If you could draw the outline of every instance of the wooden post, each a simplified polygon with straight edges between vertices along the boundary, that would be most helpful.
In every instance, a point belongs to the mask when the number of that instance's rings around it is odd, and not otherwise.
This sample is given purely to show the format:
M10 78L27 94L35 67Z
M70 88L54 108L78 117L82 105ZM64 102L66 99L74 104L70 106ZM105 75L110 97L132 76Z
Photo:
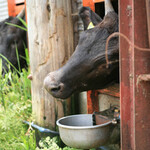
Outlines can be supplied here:
M121 109L121 150L144 150L149 149L150 145L150 116L147 114L150 114L150 86L149 81L139 80L141 75L148 75L150 72L150 52L142 51L132 46L132 47L122 38L120 38L120 71L121 81L120 86L121 90L120 93L121 97L120 101ZM142 48L148 48L149 44L148 39L148 28L147 24L146 5L146 1L141 0L135 1L137 0L127 0L123 1L120 1L120 26L119 28L121 33L125 34L129 38L133 45L136 45Z
M71 5L71 1L69 0L26 0L27 10L28 32L29 51L30 57L31 75L33 76L32 85L32 95L33 113L35 117L36 123L42 126L48 127L55 130L55 124L57 119L61 117L70 113L70 99L64 100L57 99L53 98L50 94L47 93L43 87L43 81L45 77L48 73L57 69L64 65L74 50L73 45L73 26L71 12L72 14Z
M146 10L147 14L147 22L148 30L149 44L149 48L150 46L150 0L146 0L146 8L147 12Z

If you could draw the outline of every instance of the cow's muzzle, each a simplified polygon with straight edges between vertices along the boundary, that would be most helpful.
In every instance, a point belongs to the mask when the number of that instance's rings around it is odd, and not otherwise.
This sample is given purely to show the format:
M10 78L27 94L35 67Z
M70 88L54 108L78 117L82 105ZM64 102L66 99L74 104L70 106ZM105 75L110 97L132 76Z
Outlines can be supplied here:
M48 75L44 80L44 86L47 91L52 95L55 97L59 97L62 93L64 89L64 84L56 80L56 77L54 73L52 72L48 74Z

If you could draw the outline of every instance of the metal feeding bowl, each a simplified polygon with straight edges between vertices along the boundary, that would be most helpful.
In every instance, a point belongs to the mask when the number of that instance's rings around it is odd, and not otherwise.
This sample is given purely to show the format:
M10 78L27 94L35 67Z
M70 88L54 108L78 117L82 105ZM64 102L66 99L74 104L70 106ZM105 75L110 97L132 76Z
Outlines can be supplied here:
M56 122L59 128L59 130L60 136L62 140L66 145L74 148L85 149L96 148L100 146L105 145L109 139L112 121L104 118L101 119L101 124L99 125L93 125L93 123L92 114L82 114L80 115L74 115L61 118Z

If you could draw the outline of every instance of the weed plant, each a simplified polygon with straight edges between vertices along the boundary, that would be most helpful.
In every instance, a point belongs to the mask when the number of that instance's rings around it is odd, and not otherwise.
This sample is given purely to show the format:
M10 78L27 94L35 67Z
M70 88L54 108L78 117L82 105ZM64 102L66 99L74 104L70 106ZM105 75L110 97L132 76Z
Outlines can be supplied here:
M28 130L28 127L21 121L26 120L31 121L32 119L31 115L32 113L31 92L31 85L30 80L26 79L29 73L29 69L25 69L21 70L20 66L19 57L21 57L18 53L17 44L16 46L16 53L18 65L18 70L14 67L6 57L0 54L0 150L35 150L36 146L34 131ZM8 68L12 68L13 72L9 69L7 70L9 71L4 73L6 74L2 74L2 59L6 61L8 64ZM25 21L20 18L19 18L22 23L25 27L26 28L22 27L16 25L7 23L7 24L26 30L27 28ZM26 60L26 61L29 66L29 63L28 50L25 48Z
M36 150L84 150L82 149L71 148L66 146L63 148L62 148L58 145L60 145L60 138L56 136L56 137L51 138L49 137L44 138L40 140L39 144L40 148L38 147L37 146ZM92 150L96 150L94 147L93 149L89 149Z
M32 109L31 96L31 89L30 80L26 79L30 71L23 69L22 72L16 71L14 69L13 73L9 68L9 71L4 75L2 75L2 59L0 59L0 110L0 150L35 150L36 146L35 138L34 134L35 133L30 131L30 135L26 135L27 130L27 126L21 121L26 120L31 120Z

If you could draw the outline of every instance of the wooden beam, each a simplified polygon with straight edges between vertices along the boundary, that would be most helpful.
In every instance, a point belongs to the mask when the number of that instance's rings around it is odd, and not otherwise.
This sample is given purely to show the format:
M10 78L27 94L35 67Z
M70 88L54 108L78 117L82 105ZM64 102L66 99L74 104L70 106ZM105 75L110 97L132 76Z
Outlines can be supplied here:
M15 14L17 15L23 10L24 6L24 4L22 5L15 6Z
M101 89L97 90L100 94L103 93L104 94L111 95L111 96L119 98L120 97L119 84L114 84L104 89Z
M142 82L138 83L138 76L142 74L149 74L150 72L150 52L140 51L137 49L133 50L135 51L134 58L135 56L134 63L134 82L135 100L135 115L134 113L135 119L135 141L136 149L139 150L149 149L150 147L150 129L149 131L150 125L150 116L147 114L150 114L150 101L149 103L150 97L150 82ZM146 1L140 0L134 0L134 39L135 45L137 45L140 47L144 48L148 48L149 47L148 34L147 17L146 12Z
M88 98L87 103L87 112L88 114L92 114L94 111L99 112L99 104L98 95L98 91L96 90L91 90L93 91L88 91L87 94L87 100Z
M104 2L106 0L93 0L94 3Z
M149 44L149 48L150 46L150 0L146 0L146 4L147 18L147 22L148 30Z
M26 0L27 11L28 31L29 50L30 58L31 73L33 77L32 84L32 99L33 113L35 117L36 123L42 126L48 127L54 130L56 127L56 120L62 116L70 114L70 99L64 100L54 98L44 89L43 85L43 81L47 74L52 71L58 69L64 65L74 51L73 36L73 30L72 15L71 17L72 12L71 1L69 0L50 0L46 1L36 0Z
M88 7L90 7L94 12L95 10L95 5L93 1L94 0L83 0L83 6Z
M15 0L16 5L17 4L22 3L24 3L25 0Z
M149 82L142 82L138 83L138 76L142 74L148 74L150 71L150 52L139 51L139 50L135 48L130 46L123 38L120 38L120 58L121 62L120 66L121 80L120 86L121 90L121 99L120 103L121 107L121 150L144 150L149 149L150 145L150 132L149 128L150 122L150 116L147 114L150 114L150 102L149 104L150 96L150 91L149 93L150 86ZM146 6L145 1L141 0L127 0L123 1L120 1L120 32L127 36L133 44L143 48L148 48L148 30L147 23Z
M15 0L9 0L7 1L8 3L8 12L9 16L11 16L15 17L16 16L15 9Z

